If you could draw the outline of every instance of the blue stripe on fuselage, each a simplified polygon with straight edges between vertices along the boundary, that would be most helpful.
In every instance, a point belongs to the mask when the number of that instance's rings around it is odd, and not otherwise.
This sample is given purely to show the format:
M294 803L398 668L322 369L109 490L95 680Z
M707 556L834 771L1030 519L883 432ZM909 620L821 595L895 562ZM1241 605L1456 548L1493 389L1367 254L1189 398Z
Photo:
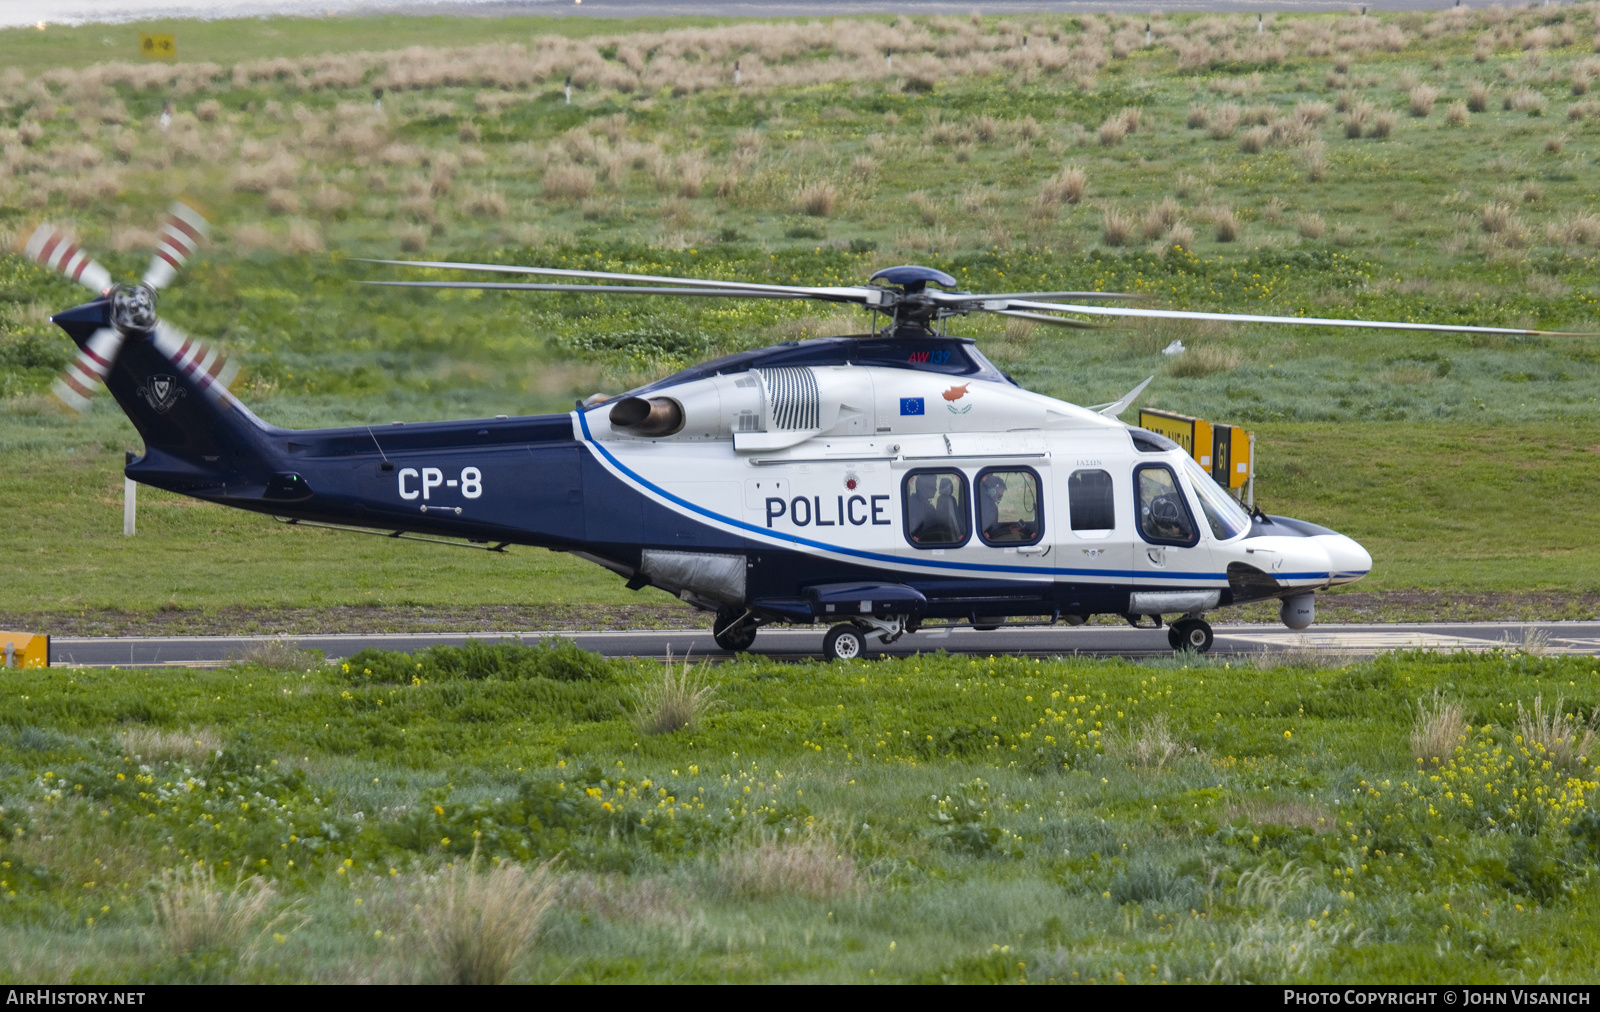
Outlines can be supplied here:
M715 522L726 524L757 535L844 555L898 566L913 565L931 569L950 569L979 572L1015 573L1036 576L1083 576L1124 579L1151 578L1186 580L1226 581L1226 574L1180 573L1139 573L1132 571L1029 567L943 561L890 555L842 547L760 527L718 514L661 488L622 463L591 435L585 413L576 411L585 442L631 480L655 494L683 508ZM1328 573L1295 573L1279 575L1278 579L1329 579Z

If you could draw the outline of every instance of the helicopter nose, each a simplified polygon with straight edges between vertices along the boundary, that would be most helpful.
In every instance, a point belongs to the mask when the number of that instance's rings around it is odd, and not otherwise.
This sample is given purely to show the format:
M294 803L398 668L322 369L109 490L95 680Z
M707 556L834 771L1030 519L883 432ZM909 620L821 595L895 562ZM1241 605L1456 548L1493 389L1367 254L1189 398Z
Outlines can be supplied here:
M1342 585L1356 582L1366 576L1372 568L1372 557L1364 547L1346 535L1331 532L1312 537L1327 554L1329 561L1330 585Z

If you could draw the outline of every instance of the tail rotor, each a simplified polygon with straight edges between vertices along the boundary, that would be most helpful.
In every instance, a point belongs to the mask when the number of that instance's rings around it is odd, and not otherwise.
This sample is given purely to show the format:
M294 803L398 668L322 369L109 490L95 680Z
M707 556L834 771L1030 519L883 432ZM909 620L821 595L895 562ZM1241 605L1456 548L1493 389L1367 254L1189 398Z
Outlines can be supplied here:
M109 299L109 326L95 331L53 385L53 393L70 408L81 413L87 410L99 383L104 383L129 336L151 335L156 346L182 374L192 379L202 389L226 389L237 374L237 365L230 363L225 356L158 319L156 314L157 292L170 285L179 271L210 232L209 223L197 210L179 200L171 203L149 266L138 284L115 285L108 270L87 255L59 227L41 223L24 246L24 255Z

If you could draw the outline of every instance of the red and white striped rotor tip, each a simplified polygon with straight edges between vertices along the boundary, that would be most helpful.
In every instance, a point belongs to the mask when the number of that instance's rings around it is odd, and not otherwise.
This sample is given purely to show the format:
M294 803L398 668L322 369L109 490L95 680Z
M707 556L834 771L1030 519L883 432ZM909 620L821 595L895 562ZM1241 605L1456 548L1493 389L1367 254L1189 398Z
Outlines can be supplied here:
M174 201L169 208L169 213L161 229L158 244L141 282L153 289L165 288L204 238L210 234L209 224L199 212L181 201Z
M70 240L64 232L51 224L43 223L36 229L23 247L23 254L46 268L56 271L99 294L112 285L111 275L103 266L86 255L76 243Z
M70 408L81 413L86 411L99 383L104 381L124 340L124 335L112 328L102 328L94 333L75 358L55 381L52 388L57 397Z
M203 391L214 392L228 389L238 375L238 366L219 351L191 337L169 324L161 322L152 336L157 351L173 363L177 370Z

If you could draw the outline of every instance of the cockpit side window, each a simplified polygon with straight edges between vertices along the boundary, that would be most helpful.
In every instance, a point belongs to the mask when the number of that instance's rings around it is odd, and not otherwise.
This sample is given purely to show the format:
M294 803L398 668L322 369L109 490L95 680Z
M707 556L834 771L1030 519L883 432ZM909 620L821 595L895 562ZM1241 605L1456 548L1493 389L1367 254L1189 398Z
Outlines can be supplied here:
M1187 547L1198 544L1198 532L1184 494L1172 469L1164 464L1147 464L1136 467L1134 478L1138 510L1138 524L1141 535L1147 542Z
M1185 457L1185 463L1191 485L1201 506L1202 511L1214 537L1219 541L1227 540L1250 529L1252 520L1248 512L1212 478L1211 474L1190 458Z
M967 479L963 472L953 469L923 469L907 473L902 486L905 536L912 545L919 548L949 548L964 545L971 536L971 513L969 505Z

